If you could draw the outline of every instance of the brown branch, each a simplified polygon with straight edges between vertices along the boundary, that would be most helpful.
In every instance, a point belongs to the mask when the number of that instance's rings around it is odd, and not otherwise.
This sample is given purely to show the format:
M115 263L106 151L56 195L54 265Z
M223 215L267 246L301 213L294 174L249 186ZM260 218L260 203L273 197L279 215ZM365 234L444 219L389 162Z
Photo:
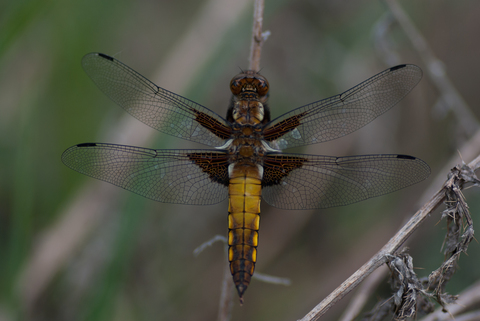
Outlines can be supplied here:
M327 310L351 291L362 281L376 269L387 261L387 255L393 255L396 251L422 222L426 219L430 212L443 201L444 197L443 188L434 195L428 203L424 205L390 241L366 263L321 302L300 321L305 321L316 320L322 316Z
M371 259L318 305L301 320L316 320L321 316L334 304L348 293L371 272L386 261L385 255L394 253L423 221L429 215L431 211L443 202L444 198L444 188L435 193L401 230ZM397 4L395 0L386 0L393 14L400 24L405 30L414 45L428 66L428 73L441 92L444 93L444 99L457 116L461 125L465 130L467 134L471 135L473 131L478 130L478 123L472 115L469 108L460 96L447 77L440 61L434 56L423 38L418 32L408 18ZM478 154L476 141L480 131L477 131L477 133L462 149L469 151L474 151ZM480 156L473 161L468 165L474 170L479 167ZM444 187L452 182L446 181ZM438 183L433 186L439 186Z
M300 320L305 321L318 320L326 311L350 292L362 281L376 269L387 262L387 257L394 254L407 239L431 213L432 211L444 201L446 188L452 185L456 175L452 175L427 203L423 205L421 209L417 211L413 217L400 229L394 237L392 237L386 245L366 263L321 302ZM480 165L480 155L467 165L475 171Z
M347 321L354 320L358 315L362 309L369 299L371 295L386 276L389 270L385 264L372 273L362 284L356 292L354 298L350 302L348 307L347 307L339 320L342 321Z
M252 31L252 35L251 48L249 60L249 70L258 71L260 70L260 64L261 52L263 44L269 34L268 32L264 33L262 31L263 18L264 6L264 0L255 0L254 7L253 26Z
M230 268L230 264L228 260L228 245L227 242L224 243L225 263L224 273L222 281L222 286L220 298L219 308L217 320L220 321L227 321L231 319L231 314L233 306L234 292L234 283L232 279Z

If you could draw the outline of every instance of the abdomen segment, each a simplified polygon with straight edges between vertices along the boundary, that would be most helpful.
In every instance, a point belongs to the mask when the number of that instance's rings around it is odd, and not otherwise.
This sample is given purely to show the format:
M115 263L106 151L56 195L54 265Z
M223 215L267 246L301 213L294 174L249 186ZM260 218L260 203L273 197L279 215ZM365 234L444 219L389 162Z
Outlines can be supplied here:
M229 250L228 254L229 258L231 272L241 301L244 293L249 284L254 271L256 261L258 241L258 235L260 216L261 178L261 168L254 165L235 165L230 174L229 193L229 210L228 221L229 227L228 240Z

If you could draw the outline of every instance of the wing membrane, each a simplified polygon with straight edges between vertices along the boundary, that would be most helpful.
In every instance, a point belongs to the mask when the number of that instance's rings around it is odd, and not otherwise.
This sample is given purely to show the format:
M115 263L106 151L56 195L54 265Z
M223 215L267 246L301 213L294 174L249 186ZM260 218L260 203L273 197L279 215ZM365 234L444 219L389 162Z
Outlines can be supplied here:
M303 106L274 119L264 132L265 140L269 142L270 147L277 149L284 149L332 140L346 135L361 128L391 108L410 92L418 83L423 75L420 68L414 65L400 65L386 70L376 75L341 94Z
M119 61L109 56L98 53L89 53L82 60L82 65L85 71L102 92L136 118L151 127L167 134L177 137L215 147L223 145L229 136L230 131L225 120L211 110L181 96L159 87L135 71Z
M295 154L268 154L264 163L264 187L262 191L262 195L266 202L273 206L284 209L302 209L325 208L346 205L389 193L417 183L427 178L430 172L429 166L421 160L412 156L400 155L370 155L343 157L320 156Z
M87 143L70 147L62 154L62 161L69 167L81 173L113 184L153 200L168 203L202 205L215 204L225 199L228 194L228 170L227 155L223 152L204 150L158 150L129 146L98 143Z

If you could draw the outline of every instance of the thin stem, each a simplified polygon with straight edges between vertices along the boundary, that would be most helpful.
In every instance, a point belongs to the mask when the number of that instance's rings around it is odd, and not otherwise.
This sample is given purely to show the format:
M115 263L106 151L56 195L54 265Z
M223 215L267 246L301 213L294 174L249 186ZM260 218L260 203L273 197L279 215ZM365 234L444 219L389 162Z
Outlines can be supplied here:
M466 145L469 151L476 150L476 144L471 142L479 140L474 138L478 136L478 122L471 112L469 108L460 96L452 84L446 76L442 63L436 58L424 39L398 4L396 0L385 0L388 6L393 15L412 42L419 54L428 66L427 70L431 78L442 94L444 99L455 114L467 134L472 135L476 129L477 133ZM425 204L407 223L386 245L363 266L321 302L301 320L316 320L322 316L329 308L351 291L374 270L386 261L385 255L394 253L435 208L443 202L444 198L444 187L451 182L448 180L439 191L436 192ZM467 165L474 170L479 169L480 155Z
M224 273L222 281L222 286L220 298L218 316L217 321L226 321L230 320L233 306L234 288L230 269L230 265L228 259L228 246L225 242L224 246L225 250L225 264Z
M253 25L252 36L251 48L249 60L249 70L260 71L260 61L262 46L264 42L264 36L262 32L263 19L264 5L264 0L255 0L254 7Z
M359 288L356 292L354 298L350 302L348 307L347 307L339 320L342 321L347 321L354 320L358 315L362 309L369 299L371 294L373 293L378 286L385 278L389 269L384 265L372 273Z
M305 321L318 320L326 311L350 292L362 281L376 269L386 262L388 255L393 255L408 238L430 214L433 210L443 202L445 198L445 187L451 185L454 179L454 175L452 175L427 203L419 210L415 214L389 241L380 251L375 254L372 258L353 274L305 316L300 321ZM478 168L480 155L467 165L474 170Z

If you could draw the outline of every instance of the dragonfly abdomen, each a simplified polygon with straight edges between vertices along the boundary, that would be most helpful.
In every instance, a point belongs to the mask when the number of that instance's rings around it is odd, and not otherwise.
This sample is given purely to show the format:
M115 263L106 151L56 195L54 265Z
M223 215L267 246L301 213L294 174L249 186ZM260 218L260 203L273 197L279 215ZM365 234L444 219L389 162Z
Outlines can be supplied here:
M228 239L230 268L238 292L241 300L245 291L249 284L254 271L256 261L258 241L258 235L260 216L261 178L262 175L259 166L251 165L234 165L230 173L229 192L229 213L228 217L229 229Z

